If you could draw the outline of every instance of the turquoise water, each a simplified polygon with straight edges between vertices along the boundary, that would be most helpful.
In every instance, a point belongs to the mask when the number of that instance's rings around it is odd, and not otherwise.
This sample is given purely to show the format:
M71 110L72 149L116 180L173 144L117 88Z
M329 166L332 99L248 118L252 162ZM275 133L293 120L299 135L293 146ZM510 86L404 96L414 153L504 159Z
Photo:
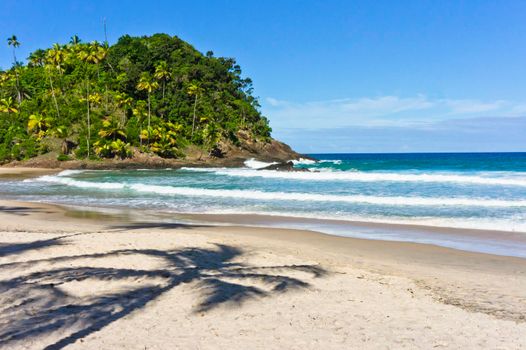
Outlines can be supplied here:
M246 168L193 168L154 170L104 171L65 171L58 175L1 184L0 192L2 196L23 200L52 202L80 206L148 209L166 213L257 214L298 218L295 225L340 234L347 233L345 223L364 222L507 231L526 235L526 153L460 154L323 154L311 155L320 161L299 160L295 166L307 170L302 172L281 172L255 169L266 165L255 160L246 162ZM328 225L302 222L300 218L318 219L322 223L338 220L338 230ZM398 233L394 239L419 241L408 234ZM376 237L386 238L387 233Z

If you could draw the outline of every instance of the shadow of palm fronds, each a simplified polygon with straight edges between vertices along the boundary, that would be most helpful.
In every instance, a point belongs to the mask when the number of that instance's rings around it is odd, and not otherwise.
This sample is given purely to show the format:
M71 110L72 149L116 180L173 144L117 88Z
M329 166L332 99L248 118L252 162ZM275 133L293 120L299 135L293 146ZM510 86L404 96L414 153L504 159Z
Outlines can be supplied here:
M85 260L130 255L160 259L163 263L162 268L153 270L82 266L57 268L29 273L6 280L0 281L0 344L10 344L16 341L26 341L39 337L60 334L47 349L59 349L78 340L139 309L182 283L196 283L198 303L193 312L207 312L221 305L239 307L245 301L272 296L273 294L308 288L310 284L296 276L308 274L312 279L326 275L325 269L315 265L252 266L235 262L244 253L234 246L216 245L213 249L195 248L168 251L153 249L129 249L112 251L105 253L66 256L37 260L41 262L77 264ZM117 292L81 297L66 293L68 283L84 281L119 281L124 283L139 280L146 283L133 287L133 283Z
M26 216L32 213L36 212L40 212L43 211L39 208L35 208L22 206L0 206L0 212L10 214L21 216Z

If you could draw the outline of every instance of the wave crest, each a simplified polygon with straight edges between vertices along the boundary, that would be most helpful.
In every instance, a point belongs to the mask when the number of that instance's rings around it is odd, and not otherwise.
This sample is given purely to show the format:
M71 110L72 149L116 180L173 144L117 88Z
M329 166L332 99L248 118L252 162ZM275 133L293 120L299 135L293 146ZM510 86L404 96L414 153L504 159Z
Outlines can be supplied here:
M434 206L438 207L445 206L490 207L526 207L526 200L505 200L476 198L418 197L386 196L346 195L339 195L308 193L288 192L266 192L255 190L232 190L166 186L143 184L129 184L109 182L92 182L76 180L57 176L44 176L37 179L40 181L57 183L82 188L113 190L129 189L137 192L148 193L154 193L164 195L171 195L226 198L253 200L279 201L334 202L391 206Z
M319 172L313 170L320 170L312 168L310 172L287 172L267 170L238 169L222 168L182 168L185 170L199 172L212 172L218 175L241 177L259 177L273 179L284 179L308 181L336 181L359 182L406 182L429 183L461 183L479 185L510 186L515 186L526 187L526 176L515 178L506 178L488 177L472 175L430 174L391 173L369 172L349 171Z

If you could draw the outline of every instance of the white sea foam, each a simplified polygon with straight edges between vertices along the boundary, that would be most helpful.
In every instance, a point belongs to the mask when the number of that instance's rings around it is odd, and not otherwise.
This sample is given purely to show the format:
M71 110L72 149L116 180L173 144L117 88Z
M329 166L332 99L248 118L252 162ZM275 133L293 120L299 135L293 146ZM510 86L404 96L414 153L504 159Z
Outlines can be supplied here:
M84 170L71 170L67 169L69 170L64 170L62 171L58 174L55 176L65 177L77 174L84 172Z
M342 160L320 160L319 163L331 163L337 165L338 165L342 164Z
M526 207L526 200L503 200L468 198L437 198L415 197L391 197L375 196L353 195L336 195L301 193L273 192L266 192L254 190L226 190L180 187L163 186L139 184L133 184L128 187L139 192L149 192L161 194L179 195L186 196L198 196L228 198L244 199L267 200L307 201L312 202L333 202L360 203L378 205L401 206L464 206L487 207Z
M256 169L261 169L274 164L278 164L275 162L273 162L271 163L259 161L253 158L250 159L245 161L244 164L247 168Z
M526 173L510 178L469 175L437 174L386 173L374 172L345 171L331 172L286 172L266 170L241 169L237 168L232 169L228 168L183 168L186 170L200 172L213 172L218 175L241 177L258 177L274 179L285 179L311 181L337 181L360 182L407 182L430 183L459 183L481 185L516 186L526 187Z
M309 159L303 158L301 158L297 160L292 160L293 164L296 165L309 165L316 164L316 161Z
M57 176L43 176L34 180L45 182L58 183L63 185L76 187L80 188L107 189L124 189L126 185L122 183L104 182L93 182L77 180L63 176Z
M386 196L340 195L288 192L265 192L256 190L216 189L164 186L144 184L130 184L107 182L91 182L56 176L45 176L38 178L39 181L59 183L64 185L82 188L106 189L130 189L139 192L155 193L163 195L197 196L202 197L230 198L254 200L285 201L328 202L335 202L392 206L434 206L438 207L445 206L490 207L499 207L503 208L516 207L526 207L526 200L506 200L475 198L420 197Z

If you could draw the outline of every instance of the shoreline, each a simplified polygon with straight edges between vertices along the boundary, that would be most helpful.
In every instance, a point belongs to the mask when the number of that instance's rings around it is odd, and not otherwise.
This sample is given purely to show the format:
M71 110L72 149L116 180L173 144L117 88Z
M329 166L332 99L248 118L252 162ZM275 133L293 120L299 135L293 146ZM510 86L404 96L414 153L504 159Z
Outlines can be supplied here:
M516 244L524 245L526 250L526 232L516 231L506 231L436 226L416 224L389 223L370 221L361 221L311 218L262 214L213 214L191 213L173 213L179 218L208 222L230 225L240 224L249 227L261 227L306 230L328 235L346 238L353 238L370 240L403 242L432 245L464 251L494 255L511 256L522 258L526 258L526 254L517 247L521 255L509 255L504 252L498 253L470 249L444 245L430 235L436 234L445 239L473 239L472 243L476 243L476 239L483 239L486 244L499 243L512 246ZM360 233L345 233L352 230L363 229L374 234ZM334 230L323 230L322 225L335 226ZM300 226L306 222L315 226L311 228ZM402 236L407 233L414 234L411 238ZM298 228L293 225L299 223ZM419 242L418 235L422 235ZM390 239L388 233L392 234ZM469 245L470 241L465 243Z
M78 218L93 218L100 217L113 220L117 218L130 221L132 216L145 218L149 223L154 219L165 223L176 222L183 222L189 225L205 225L221 227L239 227L269 229L305 231L335 237L385 242L408 243L420 245L426 245L465 252L526 259L526 233L514 231L503 231L405 224L324 219L313 219L300 217L259 214L228 214L190 213L122 207L86 206L40 201L34 202L0 198L0 201L4 200L16 202L22 204L38 204L55 206L65 211L67 216Z
M170 218L175 216L179 220L187 220L191 222L211 224L284 229L293 229L314 231L333 236L385 241L410 242L418 244L426 244L472 252L526 258L526 232L514 231L502 231L489 229L465 228L406 223L392 223L369 221L313 218L261 213L249 213L241 214L223 213L219 214L209 213L191 213L162 211L154 213L161 218ZM0 167L0 179L23 179L45 175L55 174L68 169L56 168ZM47 202L49 204L72 208L76 207L87 212L110 210L119 212L132 211L139 213L149 211L145 209L131 209L124 207L93 207Z
M140 217L134 220L120 215L80 212L57 205L0 200L0 302L0 338L10 349L43 347L63 342L74 348L130 348L138 344L154 348L171 346L211 348L215 347L254 348L282 347L293 348L303 341L307 344L324 344L327 348L358 347L371 349L394 344L423 348L440 347L526 347L523 335L526 330L524 295L526 288L526 259L468 252L425 244L374 240L333 236L306 230L157 222ZM58 320L66 320L59 328L43 328L42 332L23 331L18 324L24 322L23 330L43 327L42 322L53 324ZM193 262L187 282L179 283L188 259ZM68 312L83 304L82 313ZM25 279L32 283L19 285ZM188 339L187 334L200 334Z

